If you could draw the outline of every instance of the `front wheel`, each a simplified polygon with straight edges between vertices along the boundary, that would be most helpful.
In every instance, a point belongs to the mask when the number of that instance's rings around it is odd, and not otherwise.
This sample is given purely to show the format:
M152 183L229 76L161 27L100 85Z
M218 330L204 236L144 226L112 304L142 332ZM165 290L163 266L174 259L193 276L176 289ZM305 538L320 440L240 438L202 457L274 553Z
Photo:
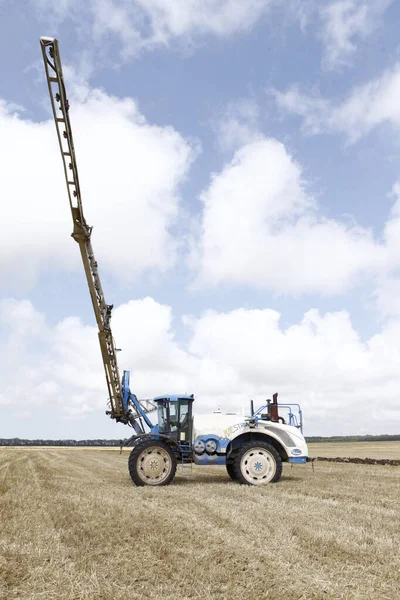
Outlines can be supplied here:
M177 466L177 459L171 448L163 441L147 440L136 445L131 452L129 459L129 472L132 480L135 485L140 486L150 485L151 486L164 486L169 484L174 478Z
M232 457L232 456L227 459L226 466L227 472L231 479L235 481L238 479L234 462L234 457Z
M280 478L282 473L282 460L275 448L267 442L260 441L244 443L237 453L235 458L234 465L238 481L243 484L250 485L258 485L277 482Z

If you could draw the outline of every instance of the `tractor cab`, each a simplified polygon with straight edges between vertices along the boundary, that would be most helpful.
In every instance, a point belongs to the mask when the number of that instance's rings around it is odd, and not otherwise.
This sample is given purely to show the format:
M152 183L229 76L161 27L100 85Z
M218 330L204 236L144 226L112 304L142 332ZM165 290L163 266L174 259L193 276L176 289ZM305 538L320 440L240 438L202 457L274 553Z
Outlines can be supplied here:
M153 402L157 405L158 423L153 430L157 429L157 433L167 436L179 443L190 443L192 440L192 429L193 425L192 410L192 406L194 399L193 395L172 395L168 396L161 396L154 398Z

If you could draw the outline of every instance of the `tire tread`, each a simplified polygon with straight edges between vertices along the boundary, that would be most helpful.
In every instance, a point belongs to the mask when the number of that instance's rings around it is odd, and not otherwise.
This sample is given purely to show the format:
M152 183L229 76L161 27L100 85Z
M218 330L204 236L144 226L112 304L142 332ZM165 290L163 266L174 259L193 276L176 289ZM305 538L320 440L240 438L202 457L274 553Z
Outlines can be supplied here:
M132 480L135 485L141 487L148 485L152 487L163 486L169 485L173 479L175 475L177 467L177 460L176 456L169 445L165 442L161 440L145 440L138 443L132 450L129 457L128 464L129 473ZM147 484L139 477L137 469L137 462L140 455L146 448L156 446L157 446L168 452L171 458L172 466L169 476L163 481L157 484Z
M241 484L248 485L253 485L248 481L247 481L241 472L240 463L242 458L245 453L253 448L260 447L264 448L270 452L274 458L276 463L276 471L273 478L267 483L275 483L279 481L282 474L282 470L283 466L281 457L275 448L269 443L265 441L251 441L245 443L237 452L234 459L234 467L237 475L237 479Z

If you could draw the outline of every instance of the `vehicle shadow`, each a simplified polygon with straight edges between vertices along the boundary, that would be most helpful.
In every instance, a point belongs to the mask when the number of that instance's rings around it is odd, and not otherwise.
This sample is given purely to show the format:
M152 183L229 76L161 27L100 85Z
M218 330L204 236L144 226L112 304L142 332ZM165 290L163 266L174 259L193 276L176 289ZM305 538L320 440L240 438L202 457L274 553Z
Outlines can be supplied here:
M301 477L293 475L282 475L280 482L284 482L289 481L287 482L298 481L302 481L303 479L303 477Z
M225 477L227 478L216 475L211 474L199 475L198 474L191 476L184 476L178 475L173 479L172 485L184 485L196 483L210 483L220 485L225 485L229 484L238 485L237 482L232 481L229 476Z

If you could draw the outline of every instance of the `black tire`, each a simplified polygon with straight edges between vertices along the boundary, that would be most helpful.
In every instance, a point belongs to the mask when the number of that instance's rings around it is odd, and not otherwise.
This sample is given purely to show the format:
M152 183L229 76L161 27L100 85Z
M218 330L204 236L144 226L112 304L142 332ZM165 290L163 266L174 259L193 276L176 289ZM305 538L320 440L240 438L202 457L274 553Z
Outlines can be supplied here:
M177 460L176 456L168 444L161 440L146 440L137 444L132 450L130 454L128 463L130 476L133 482L136 486L164 486L170 484L175 475L177 466Z
M252 441L244 444L237 452L234 461L234 468L239 482L246 485L257 485L278 482L281 477L282 471L282 460L277 451L270 443L263 441Z
M226 466L227 472L229 476L232 480L237 481L238 477L237 476L234 462L235 454L236 453L231 453L229 457L227 459Z

